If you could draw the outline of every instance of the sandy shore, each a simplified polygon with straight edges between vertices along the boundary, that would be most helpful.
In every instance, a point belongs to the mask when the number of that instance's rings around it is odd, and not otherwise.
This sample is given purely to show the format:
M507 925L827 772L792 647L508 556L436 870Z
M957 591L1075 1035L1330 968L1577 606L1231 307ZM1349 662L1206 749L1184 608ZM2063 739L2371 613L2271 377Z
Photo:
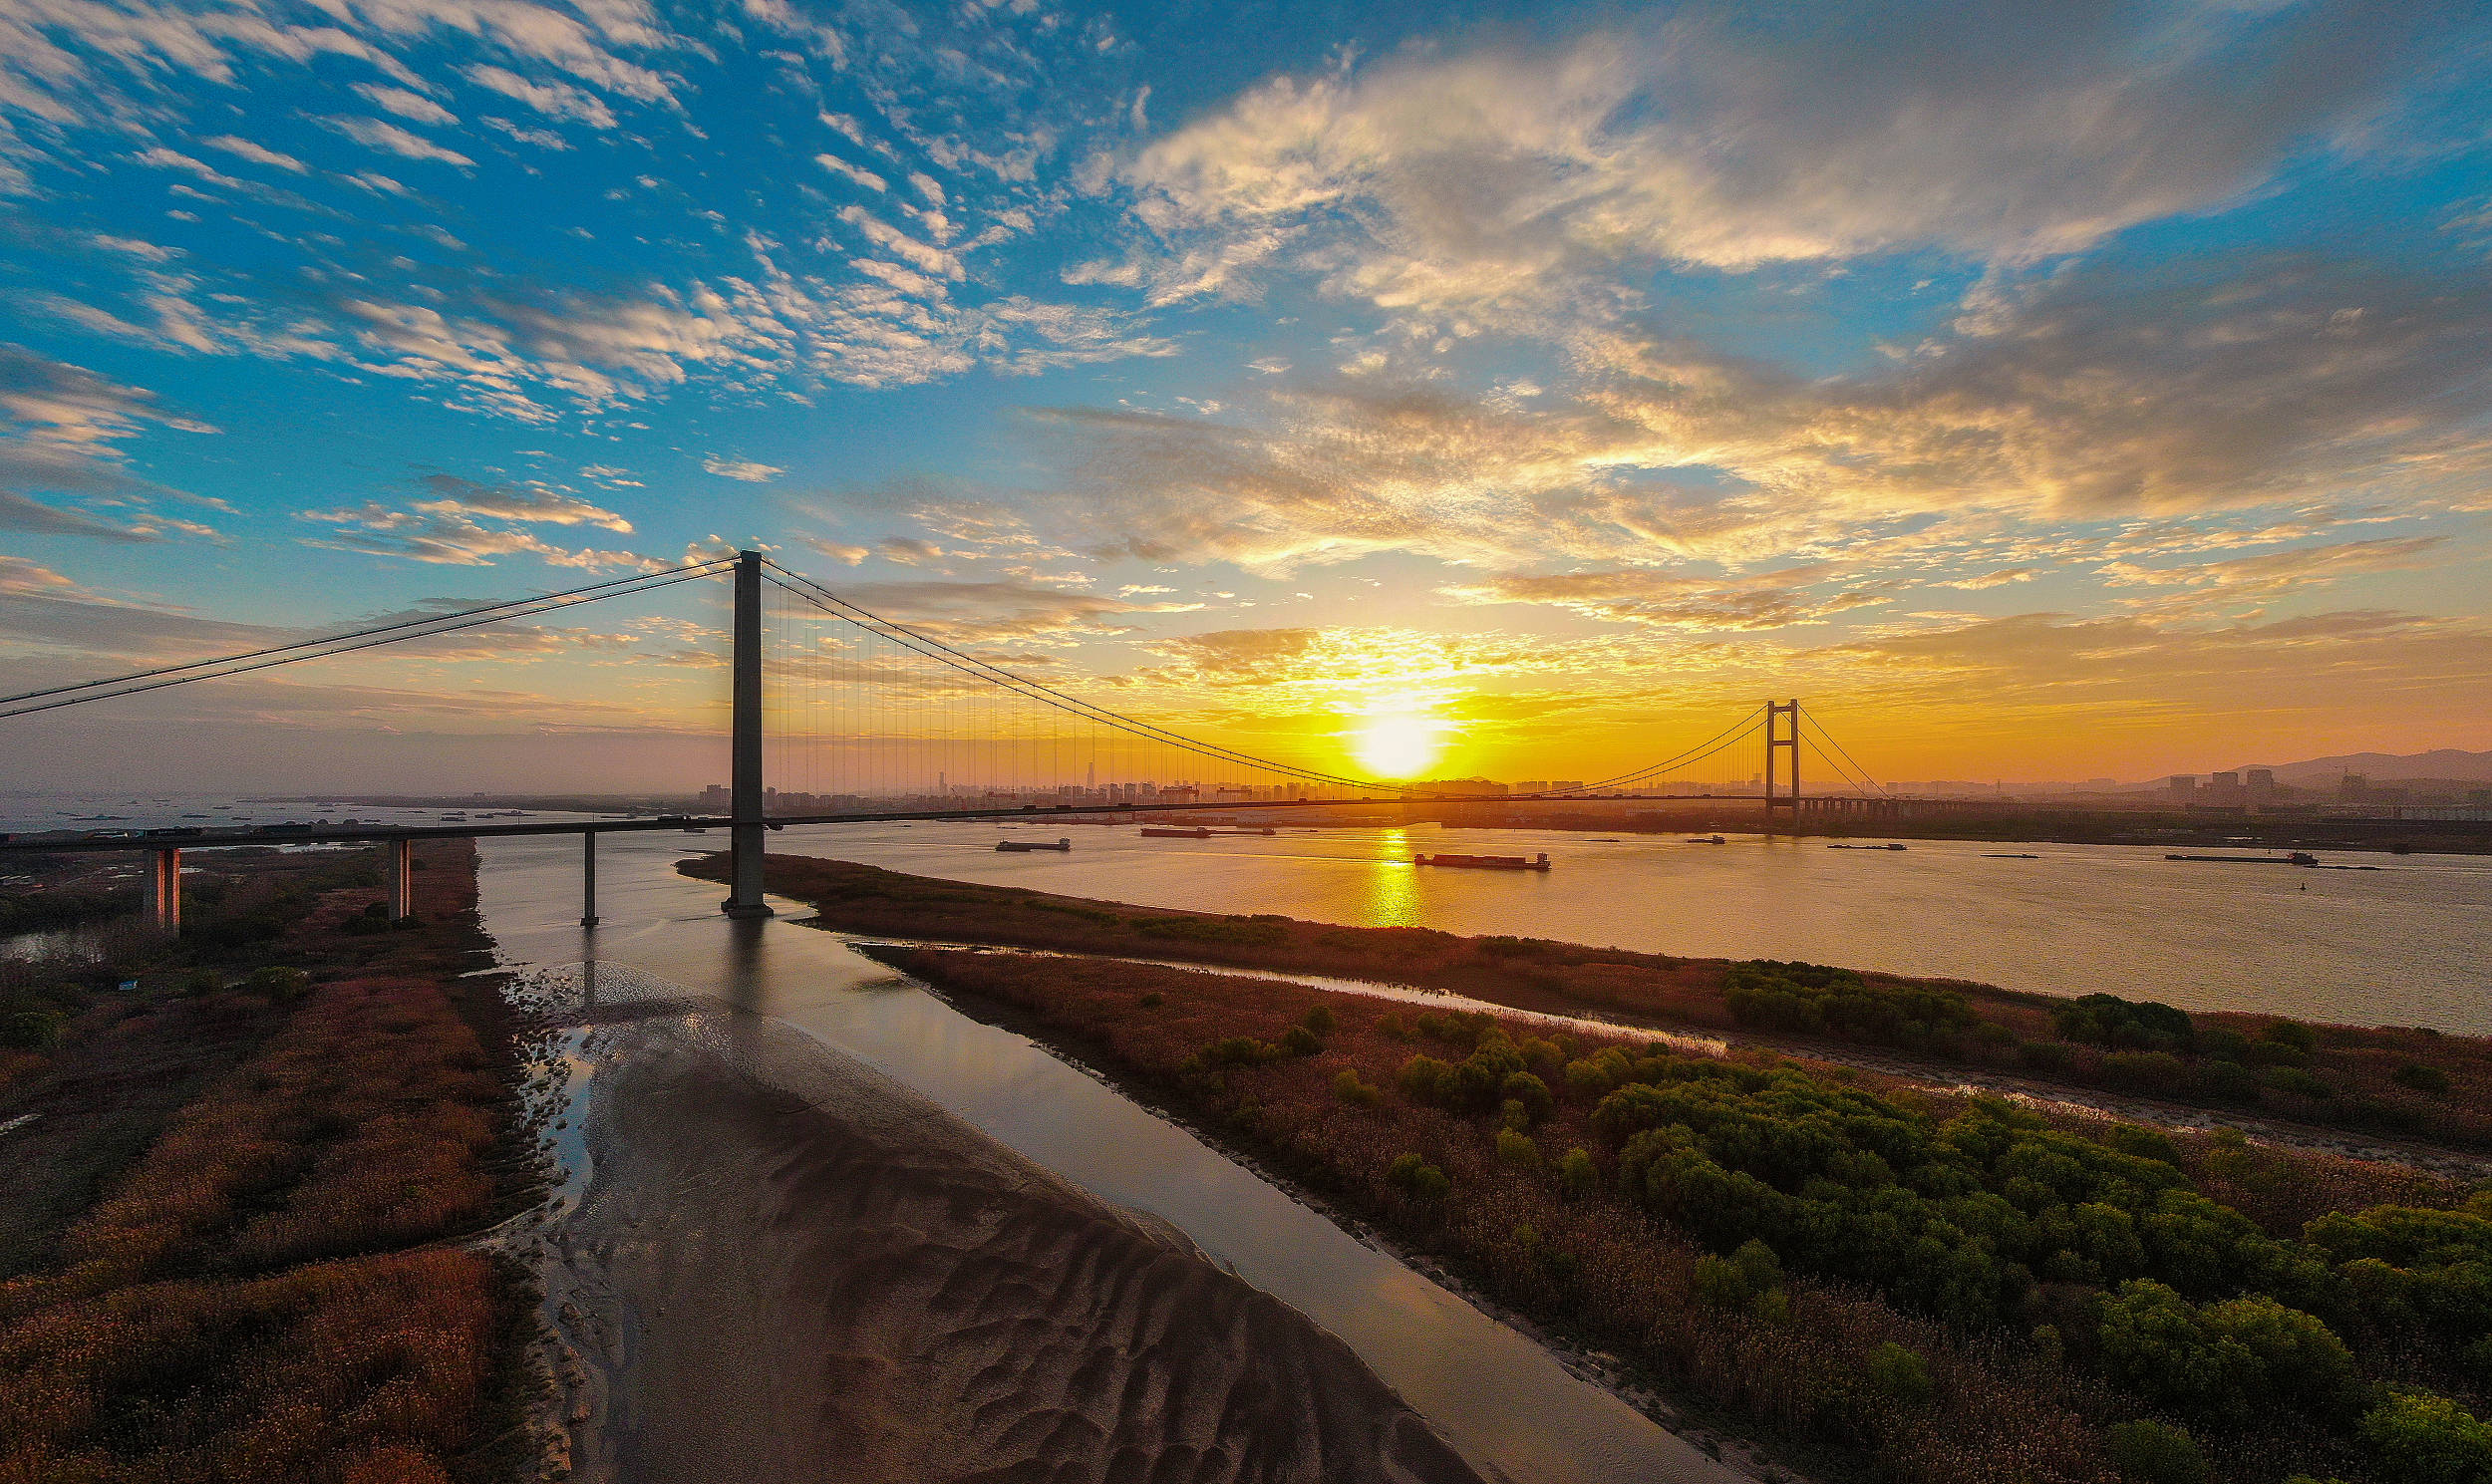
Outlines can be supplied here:
M571 1141L577 1202L532 1241L564 1351L555 1359L576 1476L609 1481L1278 1480L1464 1482L1478 1477L1340 1340L1213 1265L1179 1235L1093 1201L862 1064L776 1023L699 1011L597 1025L576 1039L568 1099L554 1119L585 1134Z

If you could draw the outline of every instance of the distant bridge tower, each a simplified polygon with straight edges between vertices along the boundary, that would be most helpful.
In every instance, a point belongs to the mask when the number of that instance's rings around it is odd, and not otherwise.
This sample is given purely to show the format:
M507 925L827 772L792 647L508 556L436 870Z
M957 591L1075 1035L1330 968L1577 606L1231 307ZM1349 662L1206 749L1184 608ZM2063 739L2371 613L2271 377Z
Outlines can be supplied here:
M1768 820L1777 808L1789 808L1796 824L1800 805L1799 701L1795 698L1783 703L1768 701L1766 705L1764 799ZM1788 796L1777 794L1777 782L1780 771L1776 753L1788 749Z
M775 915L764 896L766 825L764 816L763 728L762 555L756 551L740 551L734 573L732 642L731 892L721 909L732 918L761 918Z

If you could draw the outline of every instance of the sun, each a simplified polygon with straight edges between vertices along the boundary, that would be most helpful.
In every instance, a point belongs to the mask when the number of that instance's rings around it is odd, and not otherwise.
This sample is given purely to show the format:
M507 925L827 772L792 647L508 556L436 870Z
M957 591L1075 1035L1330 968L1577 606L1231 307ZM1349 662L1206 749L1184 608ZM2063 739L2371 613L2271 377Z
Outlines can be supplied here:
M1376 776L1389 779L1409 779L1425 771L1442 753L1441 723L1431 716L1409 710L1371 715L1354 735L1354 753L1361 764Z

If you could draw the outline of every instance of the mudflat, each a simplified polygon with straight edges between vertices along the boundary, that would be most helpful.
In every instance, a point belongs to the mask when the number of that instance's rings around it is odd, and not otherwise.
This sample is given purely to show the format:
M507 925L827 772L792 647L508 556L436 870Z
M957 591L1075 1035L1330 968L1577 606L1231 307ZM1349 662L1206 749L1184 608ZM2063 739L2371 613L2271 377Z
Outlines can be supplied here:
M593 1026L575 1053L587 1066L568 1111L583 1122L588 1173L576 1206L545 1232L538 1248L558 1329L577 1358L559 1366L575 1388L568 1423L577 1476L606 1481L956 1480L1378 1481L1454 1484L1479 1477L1340 1340L1221 1269L1174 1232L1108 1206L1039 1169L873 1069L777 1022L698 1009Z

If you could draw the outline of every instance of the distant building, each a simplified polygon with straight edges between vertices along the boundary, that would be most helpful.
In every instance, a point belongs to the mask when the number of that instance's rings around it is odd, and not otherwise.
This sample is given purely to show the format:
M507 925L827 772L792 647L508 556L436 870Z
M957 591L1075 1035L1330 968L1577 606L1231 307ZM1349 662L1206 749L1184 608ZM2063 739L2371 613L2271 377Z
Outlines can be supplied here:
M1432 780L1416 782L1410 785L1414 790L1441 795L1464 797L1506 797L1509 792L1508 785L1479 778Z
M2195 775L2171 775L2168 781L2167 790L2172 795L2182 798L2194 798L2199 791L2199 784Z
M1547 780L1528 780L1514 783L1511 788L1516 794L1536 794L1551 791L1551 786Z
M2365 775L2347 773L2342 776L2338 791L2340 797L2346 799L2361 799L2369 793L2369 783Z
M1585 785L1582 780L1553 780L1548 786L1547 791L1554 792L1572 792L1581 791Z

